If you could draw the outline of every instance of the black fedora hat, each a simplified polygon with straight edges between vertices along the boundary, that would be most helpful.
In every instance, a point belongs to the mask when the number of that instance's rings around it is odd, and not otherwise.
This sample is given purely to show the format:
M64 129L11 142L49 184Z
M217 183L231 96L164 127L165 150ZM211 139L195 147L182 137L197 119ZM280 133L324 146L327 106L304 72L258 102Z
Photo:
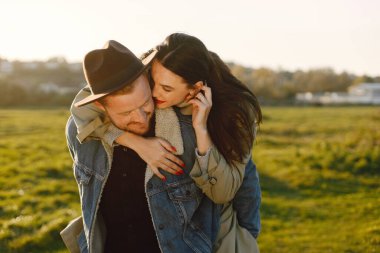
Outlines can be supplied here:
M114 92L133 82L141 75L155 55L157 51L154 51L142 61L137 57L127 48L118 42L113 40L109 40L102 49L93 50L86 54L83 63L83 69L86 80L91 91L91 95L80 101L74 104L77 107L93 102Z

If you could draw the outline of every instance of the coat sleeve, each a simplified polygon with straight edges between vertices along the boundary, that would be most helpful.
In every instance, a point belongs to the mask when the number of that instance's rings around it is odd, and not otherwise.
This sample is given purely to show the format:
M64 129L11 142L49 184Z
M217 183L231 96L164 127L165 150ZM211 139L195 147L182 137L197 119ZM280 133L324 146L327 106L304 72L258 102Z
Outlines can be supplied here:
M223 204L231 201L240 187L243 181L246 165L250 158L250 154L246 156L242 163L237 163L235 168L229 164L213 145L204 156L199 156L196 150L196 159L193 167L190 173L191 176L199 188L214 202L218 204Z
M108 143L111 147L113 145L115 140L123 133L123 131L114 126L107 118L102 110L97 107L92 103L79 107L75 107L74 104L79 101L83 99L91 94L89 88L85 87L77 94L71 106L70 110L76 126L77 126L77 138L80 143L82 143L87 140L96 139L102 139Z

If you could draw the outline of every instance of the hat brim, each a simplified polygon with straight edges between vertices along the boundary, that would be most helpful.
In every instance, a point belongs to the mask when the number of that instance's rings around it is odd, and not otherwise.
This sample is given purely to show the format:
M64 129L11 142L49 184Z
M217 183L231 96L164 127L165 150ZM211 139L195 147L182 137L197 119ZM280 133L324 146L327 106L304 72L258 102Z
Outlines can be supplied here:
M145 65L149 65L149 63L153 60L156 55L158 51L156 49L152 49L154 50L146 57L142 60L142 63Z
M98 94L92 94L85 98L79 101L74 104L75 107L79 107L96 101L114 92L135 81L147 68L151 62L154 58L157 52L155 49L154 51L141 61L144 65L144 66L140 71L135 74L133 78L127 82L123 83L115 88L104 93Z
M102 93L104 94L100 94L92 95L92 94L85 98L79 101L74 104L75 107L79 107L96 101L97 100L110 94L111 93Z

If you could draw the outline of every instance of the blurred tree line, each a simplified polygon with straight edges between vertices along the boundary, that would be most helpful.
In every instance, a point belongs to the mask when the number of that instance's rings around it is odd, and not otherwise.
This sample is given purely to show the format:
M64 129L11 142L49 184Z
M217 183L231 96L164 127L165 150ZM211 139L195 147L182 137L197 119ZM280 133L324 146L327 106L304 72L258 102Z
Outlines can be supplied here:
M55 57L45 61L24 62L16 61L11 62L0 58L0 106L69 106L78 90L85 85L85 80L83 74L81 63L68 63L63 57ZM241 65L233 63L228 63L232 72L256 94L262 104L293 104L296 93L303 92L316 92L347 91L348 87L365 82L380 82L380 76L375 77L365 76L357 76L346 72L336 73L331 68L314 69L305 71L299 70L292 72L284 70L275 70L267 68L260 68L256 69L245 67Z
M262 68L254 69L241 66L233 63L229 63L232 73L234 74L254 92L263 104L293 104L296 93L309 92L315 93L320 92L344 92L348 90L348 87L360 84L361 83L380 83L380 76L372 77L364 75L362 76L358 76L345 72L339 73L335 73L333 69L329 68L314 69L305 71L299 70L292 72L284 70L274 70L267 68Z
M81 63L69 63L62 57L55 57L45 61L23 62L17 61L9 62L0 58L0 106L69 106L78 90L85 85L85 80L83 74Z

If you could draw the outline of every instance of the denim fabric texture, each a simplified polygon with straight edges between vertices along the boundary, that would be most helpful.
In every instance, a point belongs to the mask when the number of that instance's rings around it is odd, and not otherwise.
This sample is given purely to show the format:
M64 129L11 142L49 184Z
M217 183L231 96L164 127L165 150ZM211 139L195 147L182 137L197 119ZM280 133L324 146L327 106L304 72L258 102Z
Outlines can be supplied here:
M155 175L148 181L145 188L151 215L161 251L165 253L180 252L197 252L202 253L211 252L219 230L222 206L214 203L199 189L189 175L195 160L195 137L190 118L177 113L179 119L184 146L184 154L178 157L185 162L184 174L178 176L163 172L167 179L164 183ZM101 215L98 208L104 186L111 168L113 149L107 144L99 140L91 140L80 144L76 137L77 129L70 116L66 128L66 136L69 149L74 162L74 174L79 190L84 230L77 239L81 252L102 252L102 246L101 242L104 238L104 232L101 228ZM233 203L240 225L250 231L256 239L260 230L260 221L259 210L261 195L258 175L255 166L251 160L247 165L243 183L235 197Z

